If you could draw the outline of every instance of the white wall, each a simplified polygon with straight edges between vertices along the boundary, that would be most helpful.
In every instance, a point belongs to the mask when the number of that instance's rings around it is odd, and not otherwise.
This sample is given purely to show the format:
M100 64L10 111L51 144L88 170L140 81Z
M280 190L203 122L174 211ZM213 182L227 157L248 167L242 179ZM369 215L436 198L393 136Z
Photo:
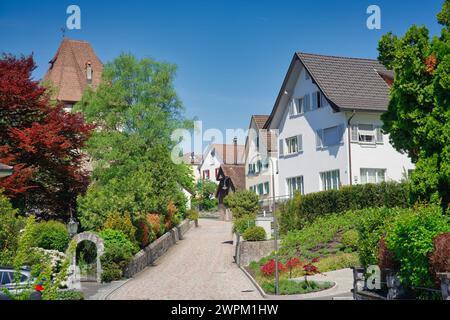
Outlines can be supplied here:
M402 154L396 151L390 143L389 140L389 135L383 135L383 144L363 144L355 142L351 142L352 172L352 179L354 184L361 183L360 168L386 169L386 181L400 181L403 177L403 173L414 169L414 166L406 154ZM380 114L360 113L356 113L356 114L351 121L352 124L373 124L377 126L382 126L383 122L380 118Z
M272 172L276 172L276 170L272 170L272 163L276 164L276 156L267 153L264 149L265 148L264 141L262 137L259 138L260 142L260 148L258 151L256 140L257 136L261 134L258 129L255 123L252 118L250 127L248 133L248 139L246 148L245 152L245 157L246 189L250 189L250 187L256 186L256 187L260 184L269 183L269 193L265 195L260 195L260 200L265 200L273 197L272 188L273 190L272 176ZM249 174L249 164L254 163L258 160L262 160L266 158L268 156L273 160L269 160L269 167L265 169L263 168L261 172L257 174ZM278 176L276 173L275 178L275 196L278 196Z
M204 155L204 160L200 167L200 179L204 178L203 177L203 171L206 170L210 170L210 181L214 181L217 185L219 183L216 179L215 173L216 169L220 168L221 164L216 155L212 156L211 152L213 148L209 147L208 147Z
M347 151L347 142L345 138L343 144L330 147L324 150L316 150L316 130L346 124L346 118L344 113L336 113L329 105L291 118L288 113L288 106L287 104L278 110L284 109L284 113L279 127L280 133L279 139L284 139L299 135L303 135L303 152L293 156L280 156L279 169L279 196L288 196L289 194L287 183L287 179L292 177L303 176L305 193L308 193L321 191L320 172L335 170L340 170L340 179L342 184L348 184ZM292 95L291 98L299 98L309 93L310 94L318 90L317 86L312 83L311 79L306 80L304 70L302 70Z

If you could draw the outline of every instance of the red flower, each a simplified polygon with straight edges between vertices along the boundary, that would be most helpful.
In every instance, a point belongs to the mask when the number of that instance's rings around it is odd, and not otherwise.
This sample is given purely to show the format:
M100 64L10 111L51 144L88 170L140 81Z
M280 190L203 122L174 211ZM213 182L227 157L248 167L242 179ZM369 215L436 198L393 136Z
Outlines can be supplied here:
M303 265L302 261L301 261L297 258L293 258L291 259L286 263L286 267L290 269L298 267L302 265Z
M44 287L40 284L39 284L35 286L35 290L39 292L43 292L44 291Z
M311 262L311 263L315 263L319 262L319 258L314 258Z
M260 268L261 272L266 276L270 276L274 274L276 270L276 264L275 260L271 260ZM283 272L286 271L286 267L280 262L278 262L278 270L279 272Z
M306 275L313 275L319 273L319 271L317 267L310 263L304 266L303 267L304 270Z

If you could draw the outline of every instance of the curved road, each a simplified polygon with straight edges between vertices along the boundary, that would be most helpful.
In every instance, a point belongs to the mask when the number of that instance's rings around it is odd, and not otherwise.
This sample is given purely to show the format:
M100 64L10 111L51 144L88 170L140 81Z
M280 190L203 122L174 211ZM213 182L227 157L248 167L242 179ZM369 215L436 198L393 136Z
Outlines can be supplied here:
M261 299L259 293L247 277L233 262L232 227L231 223L215 220L204 219L199 221L199 228L193 228L186 234L184 239L174 246L152 266L147 268L110 295L109 300L141 300L145 299L172 300L228 300Z

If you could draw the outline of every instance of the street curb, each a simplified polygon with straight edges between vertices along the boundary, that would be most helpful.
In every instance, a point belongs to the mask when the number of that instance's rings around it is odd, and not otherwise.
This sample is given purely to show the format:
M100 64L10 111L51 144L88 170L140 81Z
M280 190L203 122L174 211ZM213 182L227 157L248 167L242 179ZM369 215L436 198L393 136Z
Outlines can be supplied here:
M259 293L264 299L268 299L269 298L267 294L264 291L259 285L256 281L247 271L244 267L240 266L239 267L242 271L249 279L256 288Z
M104 299L98 299L101 300L109 300L110 296L122 287L129 282L132 278L131 278L124 280L123 283L113 289L107 294L102 298Z

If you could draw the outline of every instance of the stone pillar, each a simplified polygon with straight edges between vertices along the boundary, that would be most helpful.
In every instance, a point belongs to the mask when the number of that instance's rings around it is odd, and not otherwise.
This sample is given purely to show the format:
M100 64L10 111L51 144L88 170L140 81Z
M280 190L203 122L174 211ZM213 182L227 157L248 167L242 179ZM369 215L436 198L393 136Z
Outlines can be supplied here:
M450 301L450 273L438 273L438 275L441 280L441 289L443 301L444 300Z
M400 280L398 276L397 276L391 271L387 269L386 281L388 289L388 293L387 298L389 300L393 300L400 299L401 297L405 292Z

